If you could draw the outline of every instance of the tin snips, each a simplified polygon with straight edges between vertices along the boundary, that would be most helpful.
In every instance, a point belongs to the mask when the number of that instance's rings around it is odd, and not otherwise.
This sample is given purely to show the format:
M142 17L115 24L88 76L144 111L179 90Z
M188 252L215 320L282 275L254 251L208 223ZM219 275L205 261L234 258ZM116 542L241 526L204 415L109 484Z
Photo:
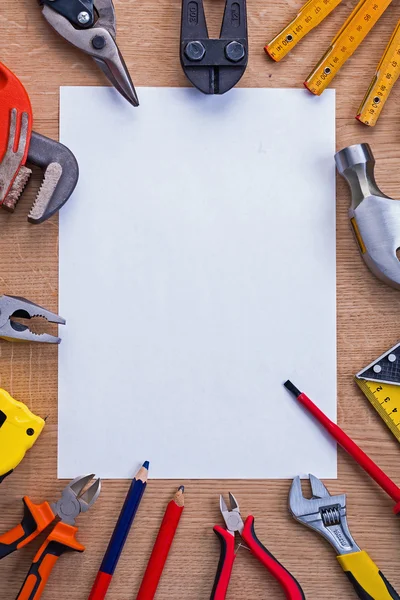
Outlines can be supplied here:
M77 184L79 171L77 162L71 151L60 143L32 131L32 110L28 94L21 82L4 64L0 63L0 206L12 213L33 171L27 167L27 163L40 167L44 172L44 179L28 217L28 221L35 224L45 221L58 211L69 198Z
M112 0L38 0L42 7L42 13L44 17L57 33L74 46L92 57L96 63L111 83L126 100L133 106L139 106L138 98L128 70L116 42L116 23L115 12Z

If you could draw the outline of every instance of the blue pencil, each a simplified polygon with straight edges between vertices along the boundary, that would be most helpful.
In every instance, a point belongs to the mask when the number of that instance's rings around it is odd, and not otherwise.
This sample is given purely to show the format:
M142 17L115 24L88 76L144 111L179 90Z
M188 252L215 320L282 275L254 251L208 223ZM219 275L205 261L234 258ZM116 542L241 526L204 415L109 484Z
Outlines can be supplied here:
M112 535L96 578L89 596L89 600L103 600L105 597L120 556L147 484L149 462L145 461L133 479Z

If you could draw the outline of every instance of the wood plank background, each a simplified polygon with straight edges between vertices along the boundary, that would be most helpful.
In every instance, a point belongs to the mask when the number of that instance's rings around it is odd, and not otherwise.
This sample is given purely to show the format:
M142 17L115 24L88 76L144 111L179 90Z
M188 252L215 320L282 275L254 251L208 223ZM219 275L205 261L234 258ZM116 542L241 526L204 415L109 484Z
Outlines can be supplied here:
M231 490L239 497L243 514L254 514L259 537L300 581L309 600L356 597L335 559L334 551L315 534L294 523L286 510L289 481L185 481L187 506L158 594L158 600L204 600L209 598L220 549L211 528L220 521L217 494ZM349 193L343 181L337 180L338 421L393 478L400 482L399 446L352 381L353 374L400 339L400 294L376 280L367 270L357 252L347 221ZM0 12L0 57L23 81L32 99L36 131L58 139L59 85L105 85L105 79L92 61L62 40L45 22L35 0L3 0ZM0 385L40 414L50 416L39 441L16 472L0 486L1 531L10 528L20 519L24 493L36 501L54 498L62 486L56 477L57 447L57 348L43 345L19 345L0 342ZM400 197L400 104L400 85L393 93L375 129L368 129L353 118L400 13L399 4L394 1L360 48L334 80L337 91L337 148L368 140L377 160L377 180L387 195ZM117 0L118 41L136 86L187 86L179 61L180 0ZM39 181L34 178L14 215L0 214L0 293L22 295L57 312L58 268L58 222L56 217L40 226L30 226L25 218ZM263 53L263 45L291 19L302 4L301 0L248 0L250 48L249 66L240 84L246 87L299 87L356 2L345 0L319 28L313 31L282 63L275 64ZM339 479L328 483L331 492L347 492L350 528L360 547L367 549L394 586L400 590L400 534L390 499L339 449ZM79 540L88 547L84 555L67 555L59 562L42 598L78 600L86 599L130 482L126 481L106 481L96 508L79 519ZM134 599L166 504L179 482L151 480L107 597L111 600ZM281 589L246 550L240 549L227 597L232 600L284 598ZM13 599L17 593L39 542L1 562L2 600ZM218 36L223 0L205 0L211 35ZM245 431L242 438L231 441L236 444L252 443ZM311 186L316 202L325 201Z

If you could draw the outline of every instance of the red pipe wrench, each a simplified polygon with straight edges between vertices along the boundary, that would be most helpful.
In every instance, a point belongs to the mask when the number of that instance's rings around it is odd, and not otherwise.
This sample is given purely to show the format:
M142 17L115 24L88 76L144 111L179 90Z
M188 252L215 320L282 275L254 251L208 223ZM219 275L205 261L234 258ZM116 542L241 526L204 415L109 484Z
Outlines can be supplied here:
M40 135L32 131L33 118L31 105L28 94L20 81L4 64L0 63L0 206L9 211L13 212L32 172L26 164L30 163L39 166L44 172L44 179L28 217L28 221L32 223L40 223L51 217L68 199L72 193L78 180L79 172L77 161L71 151L60 143Z

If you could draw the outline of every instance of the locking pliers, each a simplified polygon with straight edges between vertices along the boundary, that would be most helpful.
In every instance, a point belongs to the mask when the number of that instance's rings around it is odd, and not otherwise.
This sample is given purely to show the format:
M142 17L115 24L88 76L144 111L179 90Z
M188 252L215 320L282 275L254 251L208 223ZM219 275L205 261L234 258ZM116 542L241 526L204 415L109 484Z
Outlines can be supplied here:
M92 57L96 63L111 83L128 102L134 106L139 106L138 98L128 70L116 42L116 22L114 6L112 0L38 0L42 6L42 14L47 21L57 32L61 36L74 46Z
M309 475L312 493L312 497L308 499L303 496L300 477L295 477L290 488L289 499L289 506L292 516L298 521L322 535L336 549L338 562L352 584L357 594L361 600L400 600L400 597L366 552L360 549L354 540L349 530L346 513L346 494L331 496L324 484L316 476Z

